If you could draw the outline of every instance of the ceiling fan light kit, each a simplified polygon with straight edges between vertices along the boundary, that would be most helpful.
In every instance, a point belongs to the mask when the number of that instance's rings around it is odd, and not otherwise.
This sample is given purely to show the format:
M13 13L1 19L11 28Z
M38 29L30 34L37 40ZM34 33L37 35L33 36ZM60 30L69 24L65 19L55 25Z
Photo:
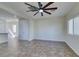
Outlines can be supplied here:
M39 7L37 7L27 3L24 4L29 6L28 8L31 10L27 11L27 12L36 12L33 16L37 15L40 12L42 17L43 16L43 11L44 13L51 15L51 13L50 12L48 12L48 10L53 10L54 11L57 10L57 7L53 7L53 8L47 8L50 5L53 4L54 2L50 2L48 3L44 7L41 2L38 2L38 5ZM37 12L36 12L37 11Z
M43 12L42 8L41 10L40 8L39 12Z

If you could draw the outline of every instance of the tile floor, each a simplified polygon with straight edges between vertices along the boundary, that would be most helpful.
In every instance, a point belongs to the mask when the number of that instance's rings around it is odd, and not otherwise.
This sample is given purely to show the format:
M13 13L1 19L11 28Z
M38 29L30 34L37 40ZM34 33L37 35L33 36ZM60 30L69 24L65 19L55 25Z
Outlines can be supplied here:
M0 44L0 57L77 57L77 56L67 45L63 42L58 42L44 41L38 40L34 40L30 42L26 41L19 41L19 44L18 42L16 47L11 47L13 46L9 47L8 44L9 43Z

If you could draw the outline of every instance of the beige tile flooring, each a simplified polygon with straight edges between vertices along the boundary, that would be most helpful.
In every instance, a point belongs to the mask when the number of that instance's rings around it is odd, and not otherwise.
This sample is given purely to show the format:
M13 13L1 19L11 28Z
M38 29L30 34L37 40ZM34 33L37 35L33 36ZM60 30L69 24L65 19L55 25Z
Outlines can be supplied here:
M34 40L30 42L26 41L19 41L18 45L16 46L18 47L12 48L14 47L10 47L9 48L8 43L0 44L0 57L77 57L77 56L67 45L63 42L59 42L45 41L38 40Z

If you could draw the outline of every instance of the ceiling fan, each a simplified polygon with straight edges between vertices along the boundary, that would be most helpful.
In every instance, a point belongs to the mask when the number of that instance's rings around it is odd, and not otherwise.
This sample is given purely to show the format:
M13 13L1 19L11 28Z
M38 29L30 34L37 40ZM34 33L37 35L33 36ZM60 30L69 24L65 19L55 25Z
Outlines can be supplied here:
M42 16L43 16L43 12L47 13L47 14L51 15L51 13L46 10L56 10L57 8L58 7L48 8L47 9L48 6L54 3L55 2L51 2L47 3L44 7L41 3L42 2L38 2L38 6L40 7L37 7L27 3L24 4L30 6L28 7L30 10L26 12L33 12L37 11L33 16L37 15L40 11L41 15Z

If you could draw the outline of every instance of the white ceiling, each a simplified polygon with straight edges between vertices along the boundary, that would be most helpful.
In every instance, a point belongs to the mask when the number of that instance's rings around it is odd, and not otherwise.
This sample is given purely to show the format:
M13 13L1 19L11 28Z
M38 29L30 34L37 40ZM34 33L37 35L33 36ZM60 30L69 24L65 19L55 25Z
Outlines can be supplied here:
M3 19L12 19L12 18L14 15L1 8L0 9L0 20Z
M56 2L53 4L48 7L55 7L53 6L58 7L58 9L54 11L49 11L53 14L51 15L47 15L49 14L44 13L44 16L41 16L40 13L39 13L35 16L32 15L36 12L25 12L30 9L26 8L29 7L23 3L25 2L1 2L0 4L2 4L9 8L10 8L14 11L18 13L18 15L20 15L26 18L27 17L34 18L38 18L42 17L41 18L45 17L49 17L52 16L50 17L55 16L63 16L67 14L72 8L76 3L74 2ZM30 4L38 7L38 6L37 2L26 2ZM42 2L43 5L47 4L47 2Z

